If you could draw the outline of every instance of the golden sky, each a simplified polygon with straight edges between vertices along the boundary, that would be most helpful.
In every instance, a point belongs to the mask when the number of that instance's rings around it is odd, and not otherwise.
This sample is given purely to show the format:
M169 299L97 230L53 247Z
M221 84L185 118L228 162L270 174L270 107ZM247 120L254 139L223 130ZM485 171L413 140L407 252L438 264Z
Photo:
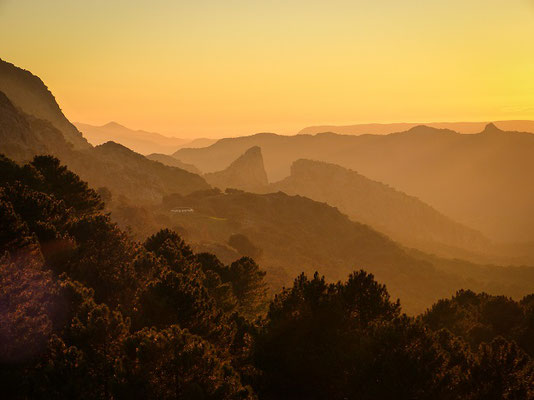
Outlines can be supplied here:
M150 130L182 137L209 137L232 136L261 132L294 133L307 125L382 122L481 121L504 119L534 119L534 1L528 0L189 0L0 0L0 57L40 76L50 88L69 120L101 125L112 120L133 128Z

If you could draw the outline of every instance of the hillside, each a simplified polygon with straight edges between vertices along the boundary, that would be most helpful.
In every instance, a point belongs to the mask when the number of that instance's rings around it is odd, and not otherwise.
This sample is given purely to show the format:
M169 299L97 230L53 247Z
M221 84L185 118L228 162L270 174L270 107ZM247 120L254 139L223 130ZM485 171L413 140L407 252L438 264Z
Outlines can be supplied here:
M307 199L279 194L263 196L229 192L230 206L222 207L218 200L202 203L230 218L236 215L235 204L246 205L249 217L261 221L266 211L289 222L281 225L292 235L304 227L314 251L304 246L296 255L322 258L321 245L342 257L352 254L375 261L372 268L377 270L393 261L384 273L406 300L407 310L390 294L389 289L368 272L355 270L340 282L329 282L319 275L302 274L268 301L264 272L250 256L226 263L213 254L196 252L175 232L166 228L136 243L127 232L118 228L103 210L103 199L54 157L37 157L30 163L22 166L0 155L0 252L0 276L2 388L5 398L74 398L219 399L223 400L360 398L367 399L418 398L429 391L438 398L502 398L513 389L520 400L534 385L530 355L534 353L532 345L532 294L520 300L463 290L434 304L420 319L402 314L421 307L408 299L426 301L430 290L441 292L458 280L404 254L391 242L361 225L351 223L335 210ZM496 290L491 281L496 278L499 292L517 294L532 287L533 268L513 269L484 268L459 263L458 270L469 269L471 286L477 285L482 272L489 291ZM336 242L333 236L317 241L312 214L327 234L345 234ZM188 201L219 197L221 193L211 191ZM375 251L375 245L384 251L373 257L364 250ZM335 223L342 230L332 230L329 220ZM426 283L417 291L409 285Z
M63 134L50 123L25 114L17 109L5 95L0 91L0 153L21 162L30 160L36 155L53 155L59 158L94 188L107 187L115 197L142 203L158 203L166 195L173 193L187 194L199 190L211 188L200 176L176 167L170 167L149 159L118 144L110 142L95 148L90 147L84 150L76 150L64 139Z
M202 177L181 169L164 165L159 162L150 160L117 143L109 142L96 147L87 153L88 157L82 163L72 159L73 170L79 171L80 175L90 183L92 187L106 186L111 190L123 195L133 202L159 202L164 195L175 193L187 194L195 191L209 189L210 187ZM94 160L98 163L93 164Z
M290 176L281 181L271 184L269 190L282 191L291 195L299 195L334 206L354 220L367 224L380 231L406 246L449 257L472 257L479 253L486 253L491 247L491 242L478 232L456 223L418 199L396 190L380 182L371 180L354 171L340 167L334 164L301 159L292 163Z
M232 188L247 190L252 192L265 188L268 184L267 176L265 170L261 149L256 146L249 149L234 161L225 169L221 171L205 174L204 178L213 186L221 189Z
M83 134L86 139L94 146L102 144L111 141L121 144L140 154L162 153L169 154L174 152L185 144L189 142L189 140L178 138L165 136L158 133L130 129L115 122L111 122L102 126L95 126L83 123L75 122L74 124Z
M290 196L281 192L262 195L230 190L225 193L213 190L184 196L174 196L166 198L160 209L154 211L163 225L178 230L190 243L227 243L231 235L240 234L248 238L251 247L257 247L262 254L257 260L268 273L267 279L273 287L290 284L292 277L302 271L312 275L315 270L332 280L344 279L353 270L362 268L374 274L381 281L386 283L394 298L399 297L405 309L412 313L421 312L438 298L448 296L463 287L520 297L533 289L534 269L514 267L482 267L472 263L463 263L463 268L457 268L457 262L426 255L420 252L407 251L384 235L363 224L352 221L333 207L299 196ZM227 251L223 247L208 247L223 260ZM179 213L171 211L182 208L191 209L191 212Z
M175 167L200 175L201 171L193 165L184 163L177 159L171 156L165 154L155 153L146 155L146 158L151 160L156 161L168 166Z
M15 106L19 108L25 113L39 119L48 121L61 132L66 140L73 145L75 149L87 149L91 146L74 125L69 122L62 112L54 97L42 81L41 79L29 72L0 59L0 89L11 101Z
M3 102L3 126L12 126L2 131L20 147L35 155L42 151L51 151L95 189L106 187L111 191L113 204L124 209L122 216L128 216L128 206L131 212L129 222L146 225L147 220L156 225L175 228L196 245L222 250L227 256L252 250L270 274L271 286L288 284L293 276L303 271L310 273L318 270L332 280L345 279L353 269L364 268L374 273L378 279L388 284L394 297L400 297L408 312L419 312L440 297L451 295L455 290L466 287L476 290L492 290L497 287L501 293L517 297L532 291L530 275L531 269L487 267L500 273L489 274L472 264L464 274L461 269L452 268L448 260L433 260L430 256L409 254L392 240L368 226L351 220L333 207L299 196L289 196L283 193L255 194L230 189L225 194L211 188L200 176L149 159L119 144L111 142L84 150L75 150L66 145L60 131L45 121L36 120L21 113L4 97ZM206 149L198 149L201 153L260 138L277 146L281 137L284 141L280 156L283 160L292 157L296 149L302 153L310 150L303 144L318 137L282 137L265 133L255 137L220 141ZM259 183L266 183L261 160L265 150L248 146L239 155L251 149L233 165L240 173L255 166ZM406 135L425 136L422 130L379 138L402 140ZM327 151L331 135L319 135L321 151ZM484 134L494 138L503 134L491 126ZM502 271L506 271L507 281L496 279ZM2 146L4 142L0 144L0 151L9 154L10 149ZM47 143L51 146L44 149L31 147ZM337 150L352 151L346 144ZM138 212L146 214L146 219L137 218ZM441 132L449 137L455 133ZM355 138L332 136L339 139ZM276 156L268 150L269 157ZM141 226L146 231L151 227ZM266 167L269 159L265 156Z
M423 125L439 129L447 129L455 131L459 133L470 134L481 132L490 122L443 122L441 123L398 123L382 124L378 123L368 124L342 125L341 126L331 125L312 126L302 129L298 134L308 134L312 135L327 132L350 135L373 134L388 134L408 130L418 126ZM492 122L500 129L507 131L514 131L534 133L534 121L524 120L506 120Z
M524 241L534 236L534 214L530 211L534 200L534 188L530 183L534 178L534 134L502 131L490 124L487 129L477 134L464 135L448 130L441 130L422 126L403 132L386 135L368 135L356 136L329 134L286 136L265 133L246 137L222 139L207 148L199 149L181 149L174 155L182 161L193 164L205 173L223 169L251 146L261 147L267 174L270 181L280 180L288 176L292 162L302 158L328 162L352 169L369 178L390 185L396 189L416 197L456 221L479 231L492 240L503 241Z

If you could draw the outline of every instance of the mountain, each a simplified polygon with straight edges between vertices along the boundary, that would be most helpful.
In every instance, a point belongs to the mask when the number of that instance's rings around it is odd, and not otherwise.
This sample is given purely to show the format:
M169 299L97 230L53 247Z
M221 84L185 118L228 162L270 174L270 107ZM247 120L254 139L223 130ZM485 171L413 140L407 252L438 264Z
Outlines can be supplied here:
M402 132L385 135L365 135L357 136L328 133L313 135L284 136L266 133L245 137L222 139L208 147L200 149L181 149L174 155L182 161L193 164L206 173L222 169L251 146L261 147L267 173L270 182L288 177L293 162L302 158L332 163L354 170L370 179L382 182L418 198L459 223L476 229L492 240L503 241L527 241L534 236L534 214L531 207L534 202L534 187L531 183L534 179L534 134L502 131L493 125L477 134L467 135L452 131L421 126Z
M259 256L257 260L268 273L267 280L276 288L289 285L295 275L303 271L312 275L316 270L332 281L343 280L352 271L362 268L374 274L378 280L385 283L394 298L400 297L404 309L411 313L421 312L428 307L437 299L449 295L462 288L467 288L518 297L531 292L534 284L534 268L482 266L459 260L448 260L412 250L407 250L387 237L368 226L351 220L334 207L300 196L291 196L281 192L264 194L257 194L228 189L225 193L215 190L194 193L186 196L170 196L165 199L160 208L155 211L164 226L172 227L197 248L208 248L224 260L229 248L202 245L208 243L226 244L233 235L242 235ZM178 209L183 209L189 212L172 212Z
M218 141L218 139L206 138L197 138L182 145L181 148L200 148L207 147Z
M367 124L345 125L341 126L331 125L313 126L302 129L298 134L316 134L326 132L351 135L370 134L386 134L408 130L417 126L423 125L439 129L449 129L460 133L471 134L481 132L489 122L444 122L440 123L399 123L381 124L377 123L371 124ZM503 121L495 121L494 124L502 130L526 132L534 133L534 121L524 120L507 120Z
M224 170L217 172L205 174L204 178L213 186L221 189L232 188L254 191L259 190L268 185L267 175L266 174L260 147L254 146L249 149L242 155L234 161Z
M367 224L389 236L403 245L444 256L469 258L488 251L493 244L481 234L453 221L418 199L408 195L380 182L374 181L354 171L329 163L301 159L292 163L290 176L281 181L271 184L269 190L282 191L291 195L299 195L334 206L354 220Z
M145 155L154 154L171 154L184 147L191 148L197 148L209 146L217 141L216 139L198 138L192 140L165 136L158 133L131 129L115 122L111 122L101 126L96 126L79 122L73 123L83 134L92 145L97 145L112 141L123 145L138 153Z
M173 193L187 194L199 190L205 190L211 188L202 177L179 168L167 166L138 154L119 144L109 142L102 145L84 150L74 150L65 140L61 132L48 122L25 115L14 107L7 97L0 92L0 152L18 161L31 160L33 156L50 154L57 157L90 184L94 188L106 187L115 195L136 202L147 203L160 202L163 196Z
M74 125L69 122L62 112L54 97L42 81L41 79L27 71L17 67L12 64L0 59L0 91L4 93L14 105L25 113L41 120L45 120L49 122L62 133L66 141L71 143L75 149L86 149L91 146Z
M165 165L180 168L195 174L201 174L201 171L193 165L184 163L177 159L169 155L156 153L151 153L153 154L146 155L146 158L151 159L149 160L157 161Z
M130 129L115 122L111 122L102 126L95 126L83 123L75 122L75 126L79 129L91 144L96 145L111 141L121 144L140 154L161 153L169 154L175 151L189 141L185 139L164 136L158 133Z
M0 141L0 152L24 150L29 154L50 151L57 156L92 187L109 196L101 187L107 187L113 196L111 202L126 206L124 214L134 223L151 223L172 227L198 245L211 244L209 248L220 248L228 255L252 250L269 272L269 279L282 285L290 284L291 277L302 271L310 273L317 270L332 280L344 279L353 269L363 268L375 274L378 280L386 283L395 297L400 297L408 312L415 313L423 310L440 297L452 295L456 290L464 287L517 297L532 292L533 268L479 266L461 261L451 261L409 251L367 225L353 221L333 207L301 196L292 196L282 193L258 194L229 189L224 193L210 187L202 177L149 159L119 144L111 142L79 150L67 145L63 133L50 123L24 114L5 95L2 99L2 134L11 141ZM258 168L265 149L253 148L239 160L237 169ZM295 147L291 138L286 138L281 159L292 157ZM141 219L127 213L130 208L146 214L147 218ZM504 135L490 126L484 134L491 137ZM234 141L222 140L207 149L217 149ZM277 144L278 137L274 135L262 135ZM266 183L265 175L259 176L258 182ZM239 155L253 147L247 145ZM329 148L321 142L322 152ZM48 235L47 227L38 227ZM270 158L265 157L266 166ZM227 251L230 246L234 251Z
M70 126L51 94L41 80L30 73L1 61L2 78L7 75L9 79L1 79L2 84L8 86L18 94L14 97L20 99L23 104L29 104L39 111L31 115L22 108L0 90L0 152L18 161L28 161L36 155L54 155L95 188L107 187L115 197L144 204L157 203L166 195L177 193L185 194L200 190L205 190L211 188L202 177L179 168L164 165L159 162L153 161L118 144L110 142L94 148L81 137L86 145L79 148L68 142L69 132L59 129L53 122L67 128ZM37 114L52 118L52 121L35 117ZM68 124L61 124L61 117L65 120ZM17 87L24 91L22 96ZM44 102L41 107L38 102ZM71 126L81 136L82 135Z
M75 159L71 161L72 168L90 183L92 187L99 187L104 186L117 193L126 196L130 202L141 202L148 203L160 201L163 196L174 193L186 194L200 190L205 190L211 188L204 179L198 175L179 168L164 165L159 162L150 160L140 154L136 153L124 146L113 142L108 142L96 147L86 154L90 157L81 162Z
M28 151L29 148L34 148L36 153L44 153L48 152L48 148L43 140L34 133L27 118L18 110L14 106L4 93L0 92L0 142L5 152L10 154L14 160L26 160L32 158L33 154ZM63 139L62 134L59 138Z

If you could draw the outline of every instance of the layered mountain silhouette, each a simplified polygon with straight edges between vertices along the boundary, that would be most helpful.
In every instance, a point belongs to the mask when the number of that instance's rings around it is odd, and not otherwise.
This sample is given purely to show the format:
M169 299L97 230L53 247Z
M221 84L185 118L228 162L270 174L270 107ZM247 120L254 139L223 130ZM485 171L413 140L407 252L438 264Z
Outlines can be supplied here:
M170 213L168 223L179 227L190 242L197 243L226 243L233 234L242 234L261 250L260 265L268 271L267 278L279 285L289 285L296 271L304 271L311 275L316 271L333 281L345 278L349 272L361 268L375 274L378 280L385 283L394 298L400 297L404 309L411 313L421 312L437 299L448 295L463 287L515 296L530 292L533 286L534 268L481 266L458 260L449 260L414 251L408 251L387 237L368 226L351 220L334 207L300 196L291 196L281 192L264 194L249 193L237 190L229 190L225 193L215 190L168 198L161 209L162 213L171 209L185 208L195 210L190 213ZM212 246L208 248L224 259L228 249Z
M178 138L165 136L158 133L130 129L115 122L111 122L102 126L95 126L83 123L75 122L75 126L82 132L85 138L93 145L97 145L112 141L123 145L140 154L161 153L169 154L174 152L185 144L189 142L189 140Z
M297 194L318 201L324 202L336 207L355 221L363 222L384 233L404 245L444 256L469 257L476 253L486 253L491 247L491 242L480 233L455 222L413 196L410 196L380 182L371 180L356 172L333 164L301 159L292 163L290 176L269 186L271 190L279 190L292 195Z
M159 162L150 160L140 154L136 153L124 146L113 142L109 142L97 146L89 153L91 158L98 162L98 167L91 166L84 163L71 162L79 170L86 170L83 174L93 187L107 187L125 196L131 201L145 203L159 202L163 196L172 193L186 194L201 190L209 189L209 186L202 177L179 168L166 166Z
M196 138L182 145L182 148L200 148L207 147L213 144L218 141L218 139L208 138Z
M284 136L266 133L245 137L223 139L208 147L200 149L181 149L174 156L184 162L193 164L205 173L223 169L251 146L261 147L268 177L273 182L289 176L292 162L303 158L333 163L356 171L366 177L390 185L396 189L414 196L456 221L479 231L491 239L505 241L527 241L534 236L534 214L531 210L534 202L534 187L531 183L534 177L534 135L530 133L504 132L493 125L477 134L467 135L448 130L419 126L406 131L387 135L369 135L353 136L330 133L310 135Z
M52 94L40 78L27 71L17 67L12 64L0 59L0 91L4 93L10 100L13 104L24 112L38 119L45 120L49 122L62 133L66 141L72 144L75 149L86 149L91 147L88 142L70 121L65 117Z
M170 167L144 157L119 144L109 142L96 147L83 150L75 150L68 144L59 130L46 121L33 118L22 113L0 91L0 152L18 161L30 160L33 156L50 154L59 158L94 188L107 187L115 194L143 203L159 202L163 196L172 193L186 194L199 190L209 189L209 185L200 176L175 167Z
M439 129L447 129L462 133L469 134L481 132L489 122L443 122L441 123L399 123L381 124L377 123L371 124L341 125L343 126L329 125L324 125L307 127L301 130L298 134L314 134L328 132L351 135L370 134L387 134L397 132L405 131L417 126L423 125ZM494 124L503 130L510 131L517 131L534 133L534 121L524 120L505 120L503 121L495 121Z
M242 155L234 161L225 169L221 171L207 174L203 177L213 186L221 189L234 188L252 191L262 190L268 184L267 175L265 171L262 154L260 147L256 146L250 148Z
M375 157L390 161L403 173L414 176L410 162L424 158L435 176L442 163L450 163L453 154L460 167L465 168L461 152L455 149L458 133L420 128L400 134L383 136L378 143L375 136L366 136L364 141L352 142L359 137L328 135L285 137L269 134L262 134L247 138L224 139L204 149L179 150L178 156L186 155L196 159L204 172L207 165L212 166L212 177L230 188L225 192L212 188L201 176L147 158L118 143L108 142L101 145L76 147L53 122L30 112L7 95L0 95L0 152L19 161L27 160L36 154L53 154L96 189L106 186L120 204L110 210L117 222L127 220L129 224L141 224L146 232L150 221L155 228L172 227L187 237L195 244L212 243L211 248L228 249L231 237L237 234L245 236L261 256L258 260L281 285L287 285L297 273L318 271L332 280L343 279L354 269L363 268L376 274L377 279L387 284L394 297L400 297L408 312L420 312L438 298L451 295L459 288L468 288L518 297L531 292L534 279L534 268L481 266L458 260L451 261L414 250L408 250L366 224L352 221L333 206L300 196L291 196L281 192L268 194L248 193L234 188L240 185L248 187L267 185L267 175L275 169L281 171L299 159L311 152L324 158L337 157L344 162L361 162L368 170L396 177L390 169L380 170L373 162ZM471 158L474 149L481 153L478 141L483 140L486 158L474 159L476 166L485 164L487 173L496 175L497 182L510 175L498 176L493 161L501 155L498 149L504 147L504 154L509 155L503 137L509 138L511 148L516 149L516 134L504 133L490 126L481 134L471 136L475 143L468 142L466 148ZM30 98L38 99L45 84L33 87ZM18 80L24 77L34 82L34 75L14 73ZM521 161L524 167L530 165L519 155L514 162ZM32 88L28 82L16 82L18 86ZM518 176L517 182L523 182L526 176ZM525 152L531 151L525 141ZM439 160L438 154L448 155ZM365 176L373 176L358 169ZM426 175L418 177L422 183ZM400 202L401 195L394 198Z
M200 175L201 171L193 165L184 163L174 157L164 154L157 153L153 153L145 156L150 160L157 161L168 166L175 167Z
M148 204L161 201L162 197L171 193L180 193L184 194L211 188L202 177L179 168L171 167L149 159L121 145L111 142L93 148L64 116L52 95L41 80L30 73L2 61L1 65L0 86L9 88L17 94L12 97L21 101L20 105L0 90L0 152L17 161L26 161L37 155L51 154L57 157L94 188L106 187L115 195L138 202ZM81 139L77 145L67 139L76 137L75 132ZM62 131L56 125L63 127Z

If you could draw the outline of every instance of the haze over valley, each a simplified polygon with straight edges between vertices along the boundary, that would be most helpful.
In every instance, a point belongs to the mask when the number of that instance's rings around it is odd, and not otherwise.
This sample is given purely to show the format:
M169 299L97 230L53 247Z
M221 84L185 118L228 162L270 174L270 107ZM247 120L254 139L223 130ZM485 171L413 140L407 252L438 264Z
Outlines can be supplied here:
M534 399L534 82L531 71L534 6L531 1L405 1L173 2L169 0L123 2L0 1L0 36L11 38L0 43L0 380L2 399L325 400Z

